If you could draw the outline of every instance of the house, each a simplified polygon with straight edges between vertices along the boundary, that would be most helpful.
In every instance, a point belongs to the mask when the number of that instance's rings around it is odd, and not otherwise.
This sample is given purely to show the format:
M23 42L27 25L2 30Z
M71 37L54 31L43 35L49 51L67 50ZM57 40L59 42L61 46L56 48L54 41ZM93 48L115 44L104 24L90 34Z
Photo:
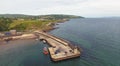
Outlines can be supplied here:
M0 37L6 36L2 33L0 33Z
M11 35L16 35L17 34L16 30L10 30Z

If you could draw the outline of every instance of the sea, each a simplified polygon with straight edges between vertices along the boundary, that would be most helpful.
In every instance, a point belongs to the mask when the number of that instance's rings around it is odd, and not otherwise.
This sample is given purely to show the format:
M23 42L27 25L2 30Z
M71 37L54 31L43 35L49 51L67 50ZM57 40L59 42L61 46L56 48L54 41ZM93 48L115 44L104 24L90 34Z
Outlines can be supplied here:
M81 56L77 58L56 62L51 61L50 55L44 55L43 52L43 48L45 47L49 47L48 45L38 40L33 39L25 40L18 40L7 42L9 43L4 42L0 42L0 66L120 66L120 18L81 18L77 19L72 19L63 23L59 23L55 26L53 27L58 28L49 32L49 33L58 37L65 39L69 41L74 45L79 46L81 49Z

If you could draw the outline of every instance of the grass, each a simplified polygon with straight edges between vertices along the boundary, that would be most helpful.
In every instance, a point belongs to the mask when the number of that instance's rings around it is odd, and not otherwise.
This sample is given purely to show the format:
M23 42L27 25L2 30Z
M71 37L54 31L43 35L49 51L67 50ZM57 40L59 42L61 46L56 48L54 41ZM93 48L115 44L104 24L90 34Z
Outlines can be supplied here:
M11 22L9 29L15 29L20 31L24 31L25 29L25 31L30 30L35 30L39 29L40 30L45 30L53 28L49 25L47 24L52 23L54 23L60 21L58 20L14 20L12 24Z

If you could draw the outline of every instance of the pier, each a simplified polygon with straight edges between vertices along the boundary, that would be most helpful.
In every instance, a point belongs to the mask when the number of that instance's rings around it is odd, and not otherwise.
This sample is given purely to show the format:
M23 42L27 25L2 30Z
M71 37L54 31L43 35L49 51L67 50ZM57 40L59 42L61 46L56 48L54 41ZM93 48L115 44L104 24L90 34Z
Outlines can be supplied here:
M80 50L77 46L73 46L70 42L61 38L59 38L57 37L44 32L36 31L35 32L38 36L39 34L39 39L45 40L47 43L48 44L51 46L49 47L48 48L50 55L51 59L54 61L60 61L72 58L79 57L81 54Z

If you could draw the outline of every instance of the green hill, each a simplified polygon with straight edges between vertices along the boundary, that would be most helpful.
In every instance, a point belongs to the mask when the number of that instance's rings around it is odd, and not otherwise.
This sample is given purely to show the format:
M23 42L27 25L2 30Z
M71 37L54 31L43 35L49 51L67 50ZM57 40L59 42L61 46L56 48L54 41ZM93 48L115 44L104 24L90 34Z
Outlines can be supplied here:
M82 16L68 15L58 14L44 15L31 15L17 14L0 14L0 17L9 18L40 18L53 19L57 19L70 18L84 18Z
M48 30L53 28L51 27L55 24L53 23L59 22L63 22L70 19L75 18L84 18L80 16L68 15L63 15L59 14L61 15L56 14L48 15L36 15L38 16L34 15L30 15L16 14L0 14L0 31L5 31L13 29L15 29L19 31L23 31L34 30Z

